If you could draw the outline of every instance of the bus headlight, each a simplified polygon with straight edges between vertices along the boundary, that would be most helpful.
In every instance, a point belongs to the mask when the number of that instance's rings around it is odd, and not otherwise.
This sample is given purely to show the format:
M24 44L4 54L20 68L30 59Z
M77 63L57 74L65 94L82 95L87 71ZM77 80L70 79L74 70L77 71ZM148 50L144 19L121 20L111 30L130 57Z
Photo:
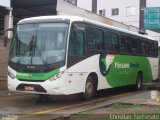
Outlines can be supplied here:
M59 79L57 78L61 78L61 77L64 73L64 71L61 72L55 75L48 80L53 81Z
M9 71L8 70L8 75L11 79L15 79L15 75Z

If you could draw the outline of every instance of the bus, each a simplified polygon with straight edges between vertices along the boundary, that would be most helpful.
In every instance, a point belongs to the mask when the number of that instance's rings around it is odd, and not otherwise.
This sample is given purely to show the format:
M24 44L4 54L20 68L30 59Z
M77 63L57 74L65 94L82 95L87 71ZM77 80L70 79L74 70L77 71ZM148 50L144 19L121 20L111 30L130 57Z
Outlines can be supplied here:
M27 18L18 22L11 45L9 53L8 76L8 87L10 91L17 91L26 93L30 93L42 95L69 95L79 93L81 93L85 99L92 99L98 90L120 87L123 86L134 85L136 89L140 89L143 83L151 82L154 80L158 79L158 42L150 37L126 30L80 17L74 16L42 16L38 17Z

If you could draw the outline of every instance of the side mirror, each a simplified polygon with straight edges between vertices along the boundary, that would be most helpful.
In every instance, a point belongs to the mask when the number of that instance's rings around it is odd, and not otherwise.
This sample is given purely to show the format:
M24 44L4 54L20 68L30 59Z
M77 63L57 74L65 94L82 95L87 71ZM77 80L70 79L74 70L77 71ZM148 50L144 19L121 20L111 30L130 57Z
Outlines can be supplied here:
M14 29L13 28L9 28L5 30L4 33L4 47L6 47L8 42L8 38L9 39L7 35L6 34L7 32L12 31L13 33Z

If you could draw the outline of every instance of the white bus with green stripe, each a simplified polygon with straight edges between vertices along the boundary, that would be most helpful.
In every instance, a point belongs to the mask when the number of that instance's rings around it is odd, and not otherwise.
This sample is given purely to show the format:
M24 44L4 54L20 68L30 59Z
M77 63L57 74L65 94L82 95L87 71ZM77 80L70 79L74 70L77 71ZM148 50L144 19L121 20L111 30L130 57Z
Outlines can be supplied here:
M85 99L89 99L93 98L97 90L119 87L131 85L135 85L137 89L141 88L142 83L152 82L154 80L158 79L158 42L148 36L121 29L80 17L72 16L45 16L41 17L36 17L24 19L18 22L15 34L11 44L9 55L8 76L8 90L28 93L58 95L67 95L79 93L82 93Z

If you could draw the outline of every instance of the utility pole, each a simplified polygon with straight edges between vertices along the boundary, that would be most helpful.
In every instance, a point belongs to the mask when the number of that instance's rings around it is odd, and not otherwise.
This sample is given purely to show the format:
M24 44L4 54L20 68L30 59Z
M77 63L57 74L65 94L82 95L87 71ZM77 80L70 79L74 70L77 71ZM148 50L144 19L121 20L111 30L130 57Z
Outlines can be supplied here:
M139 14L139 33L145 34L146 33L146 29L144 27L144 8L146 8L146 0L140 0Z
M92 12L97 14L97 0L92 0Z

